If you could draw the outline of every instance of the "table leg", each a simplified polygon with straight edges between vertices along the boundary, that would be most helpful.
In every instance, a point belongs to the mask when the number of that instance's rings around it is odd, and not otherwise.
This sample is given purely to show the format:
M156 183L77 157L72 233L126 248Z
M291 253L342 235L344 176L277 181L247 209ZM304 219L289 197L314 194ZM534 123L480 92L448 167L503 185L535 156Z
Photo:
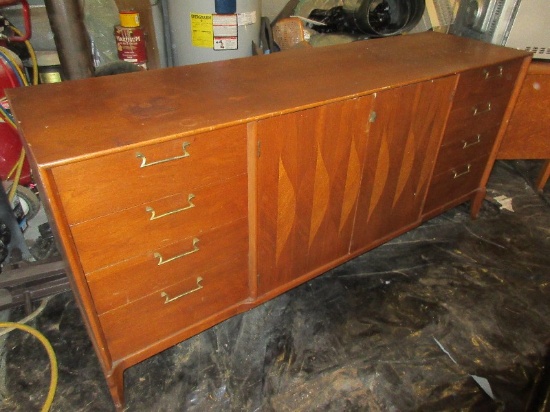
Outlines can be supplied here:
M113 401L115 405L116 411L119 412L124 410L124 381L123 377L124 369L121 365L116 365L113 369L110 374L106 376L109 387Z
M542 192L545 185L550 177L550 160L546 160L546 161L541 171L536 183L536 187L539 192Z
M478 216L483 202L485 198L486 194L486 190L484 187L483 189L479 189L477 193L474 196L471 201L470 210L470 217L473 219L477 219Z

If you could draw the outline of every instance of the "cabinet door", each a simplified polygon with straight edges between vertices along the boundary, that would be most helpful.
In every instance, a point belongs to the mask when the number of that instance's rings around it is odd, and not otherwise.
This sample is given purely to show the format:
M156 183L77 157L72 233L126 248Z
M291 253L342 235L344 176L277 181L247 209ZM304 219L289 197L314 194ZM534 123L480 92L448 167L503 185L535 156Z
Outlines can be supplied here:
M357 210L357 214L351 250L356 251L365 250L391 238L418 223L431 176L449 109L456 80L454 76L434 81L430 81L386 91L377 94L367 143L365 164Z
M259 157L258 162L258 289L260 295L319 269L348 253L361 177L369 115L372 103L372 95L360 98L329 104L260 121L257 128Z

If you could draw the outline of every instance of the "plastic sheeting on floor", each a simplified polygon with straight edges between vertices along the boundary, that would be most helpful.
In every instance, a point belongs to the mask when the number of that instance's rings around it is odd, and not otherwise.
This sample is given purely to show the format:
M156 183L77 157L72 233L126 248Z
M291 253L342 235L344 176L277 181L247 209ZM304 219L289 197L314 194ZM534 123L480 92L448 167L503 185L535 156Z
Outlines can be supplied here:
M550 196L536 194L528 184L535 179L537 163L498 162L487 191L490 198L506 197L514 210L501 209L496 202L486 202L477 221L470 220L467 207L461 206L388 243L345 264L249 312L230 319L134 367L125 372L128 411L416 411L458 410L509 411L536 410L536 405L545 395L543 374L550 335ZM53 410L113 411L108 389L72 298L67 293L52 300L35 325L51 340L60 360L60 380ZM37 407L46 395L48 382L47 358L31 340L15 334L8 339L8 396L1 405L24 411Z

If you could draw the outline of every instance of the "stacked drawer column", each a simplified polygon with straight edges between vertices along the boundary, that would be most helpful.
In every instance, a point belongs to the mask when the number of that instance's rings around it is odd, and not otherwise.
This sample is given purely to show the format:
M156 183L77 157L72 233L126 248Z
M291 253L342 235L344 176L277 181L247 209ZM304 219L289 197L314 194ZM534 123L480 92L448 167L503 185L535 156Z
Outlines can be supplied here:
M522 62L514 61L493 66L474 69L461 73L438 157L435 165L433 177L424 208L424 219L432 217L471 198L481 186L481 179L498 133Z
M82 269L102 328L108 343L108 350L113 361L147 349L213 315L248 298L249 294L248 273L247 175L246 170L246 126L241 125L95 158L54 168L53 172L67 217ZM224 152L220 153L220 138L224 141Z

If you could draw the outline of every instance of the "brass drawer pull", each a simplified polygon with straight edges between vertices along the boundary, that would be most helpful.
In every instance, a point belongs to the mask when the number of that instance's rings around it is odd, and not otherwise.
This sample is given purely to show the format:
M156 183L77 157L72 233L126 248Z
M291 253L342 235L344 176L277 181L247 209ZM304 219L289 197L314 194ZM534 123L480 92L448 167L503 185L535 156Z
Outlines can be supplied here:
M473 112L473 116L476 116L485 113L489 112L493 109L492 108L491 102L488 102L484 108L480 108L477 106L475 106L472 108Z
M202 277L197 277L196 281L197 287L193 289L171 298L169 296L166 292L161 292L161 297L165 297L165 301L164 304L167 304L188 295L198 291L202 289L203 287L204 286L200 283L204 280L203 279Z
M497 73L495 74L491 74L491 71L488 69L484 69L483 71L484 75L484 79L489 79L503 76L503 66L498 66Z
M481 134L477 134L476 139L470 142L469 142L465 140L462 140L463 144L463 147L461 148L465 149L467 148L475 145L481 143Z
M461 172L460 173L453 169L452 171L453 173L453 179L455 179L461 176L465 175L469 173L471 169L471 165L469 164L468 163L466 170L465 170Z
M159 260L157 265L159 266L173 261L189 255L195 253L199 251L199 246L198 248L199 239L194 237L193 242L193 249L182 254L173 257L166 260L164 260L161 254L157 252L154 253L154 257L158 259Z
M195 194L189 194L188 197L188 206L168 212L163 214L157 215L154 209L148 206L145 208L146 212L151 213L150 221L151 219L151 221L165 217L184 211L191 209L195 207L194 203L191 201L195 198Z
M135 154L137 158L141 158L141 163L140 168L143 168L168 162L188 157L191 155L187 152L187 148L190 144L189 142L185 142L182 144L183 154L178 156L177 156L152 162L148 163L145 155L139 152Z

